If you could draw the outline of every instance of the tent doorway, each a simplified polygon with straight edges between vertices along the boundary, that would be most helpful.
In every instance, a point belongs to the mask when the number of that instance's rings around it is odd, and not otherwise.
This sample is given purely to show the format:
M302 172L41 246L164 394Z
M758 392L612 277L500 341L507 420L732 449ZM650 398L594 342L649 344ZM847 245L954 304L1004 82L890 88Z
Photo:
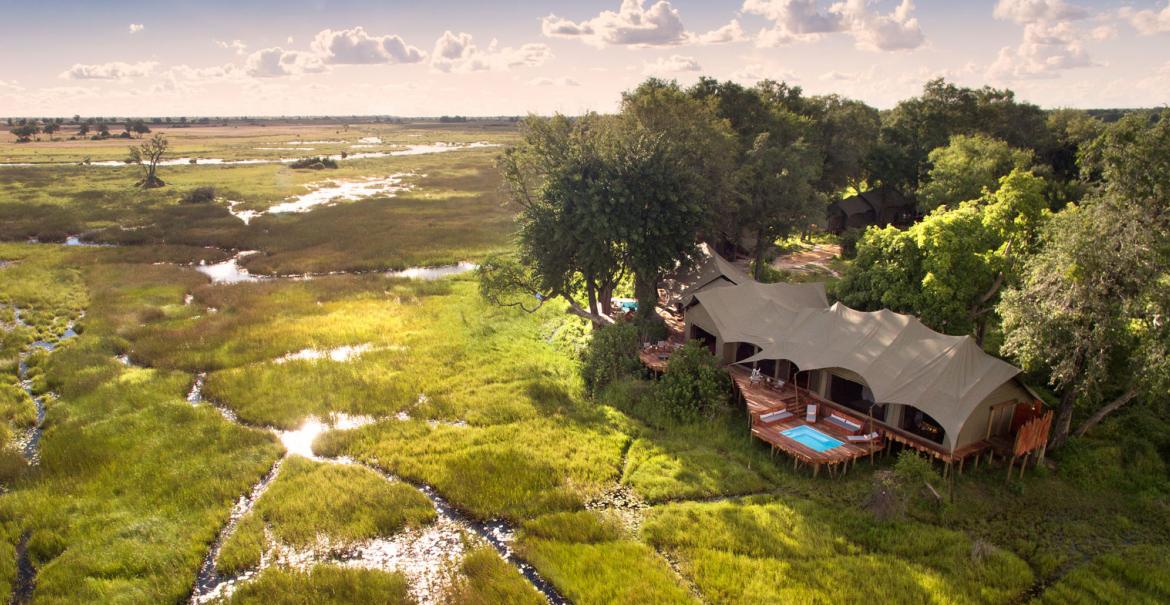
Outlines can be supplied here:
M906 406L902 418L901 428L926 439L941 444L943 441L945 432L939 423L925 412L911 406Z

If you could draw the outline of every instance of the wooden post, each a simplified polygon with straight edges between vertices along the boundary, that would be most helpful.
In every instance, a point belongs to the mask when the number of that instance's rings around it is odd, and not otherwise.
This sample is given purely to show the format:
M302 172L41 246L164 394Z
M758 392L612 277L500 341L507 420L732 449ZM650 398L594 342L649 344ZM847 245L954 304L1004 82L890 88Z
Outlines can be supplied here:
M1007 469L1007 481L1009 481L1012 475L1013 467L1016 458L1014 455L1009 458L1009 465Z
M821 465L820 463L814 463L813 476L814 479L818 476Z

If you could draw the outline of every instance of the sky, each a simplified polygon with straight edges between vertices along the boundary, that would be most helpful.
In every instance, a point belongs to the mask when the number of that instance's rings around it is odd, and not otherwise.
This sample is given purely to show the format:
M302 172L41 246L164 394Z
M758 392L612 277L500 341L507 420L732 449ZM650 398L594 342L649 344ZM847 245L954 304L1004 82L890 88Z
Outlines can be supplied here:
M0 0L0 12L9 26L0 38L0 116L393 115L407 116L548 114L615 111L622 93L651 75L690 84L703 75L750 85L761 79L784 80L812 94L839 93L884 109L920 92L924 82L937 76L962 85L1012 88L1020 98L1047 107L1158 107L1170 103L1170 0L737 0L628 0L533 2L349 0L205 0L197 2L62 0Z

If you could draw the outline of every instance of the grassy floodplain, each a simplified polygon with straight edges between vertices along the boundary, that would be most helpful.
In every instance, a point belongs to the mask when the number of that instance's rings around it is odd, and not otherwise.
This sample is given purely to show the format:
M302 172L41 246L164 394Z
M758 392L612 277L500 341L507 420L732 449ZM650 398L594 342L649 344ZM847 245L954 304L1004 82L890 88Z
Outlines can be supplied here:
M469 275L428 282L392 278L374 272L215 285L194 265L223 260L240 250L258 250L243 263L256 274L319 273L470 261L510 246L510 212L500 205L491 147L436 154L346 161L335 171L296 171L278 164L162 167L170 187L145 193L133 190L131 169L73 166L0 168L0 323L3 327L0 403L9 435L29 427L32 401L16 382L19 356L35 339L56 340L71 323L81 335L28 358L34 392L49 395L39 466L15 462L0 482L0 594L16 588L20 550L36 570L35 603L181 603L189 597L200 566L235 505L284 455L275 432L339 414L373 418L369 425L324 433L313 446L321 460L286 457L275 479L225 542L217 564L223 574L254 568L272 540L303 548L322 538L345 544L431 525L436 513L418 487L430 486L453 507L480 521L502 519L517 531L512 548L572 603L740 603L870 601L902 603L1159 602L1168 598L1158 567L1170 538L1169 491L1158 453L1127 438L1129 420L1118 420L1063 454L1057 471L1040 470L1007 484L999 467L968 472L955 484L953 502L912 507L905 519L878 522L865 506L885 458L836 480L813 480L749 441L742 412L729 408L707 425L680 426L645 413L645 382L625 380L590 400L579 383L577 353L588 330L553 304L533 315L487 305ZM235 603L411 602L414 597L404 574L321 563L308 569L269 566L230 597ZM195 127L173 134L176 153L240 159L286 140L348 140L380 135L384 142L506 142L514 134L504 127L363 126L360 133L319 126L228 133ZM394 197L347 201L301 214L263 215L244 226L223 203L181 205L182 191L211 183L228 199L260 212L322 180L378 177L405 172L413 188ZM472 544L461 559L448 562L443 601L457 603L538 603L543 597L493 549ZM86 142L0 147L7 162L119 157L119 147ZM185 398L199 373L206 373L203 399L234 413L239 422ZM119 247L80 247L24 240L59 241L78 233ZM281 358L307 350L324 352L356 346L352 358ZM327 459L345 456L359 464L337 465Z

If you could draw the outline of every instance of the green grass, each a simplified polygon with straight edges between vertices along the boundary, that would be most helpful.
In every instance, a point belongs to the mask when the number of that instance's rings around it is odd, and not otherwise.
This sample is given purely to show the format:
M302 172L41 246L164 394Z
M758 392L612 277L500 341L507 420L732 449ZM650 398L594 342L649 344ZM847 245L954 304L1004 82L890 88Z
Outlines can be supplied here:
M643 537L652 546L679 556L684 572L693 580L708 601L723 603L809 602L839 602L861 600L907 603L994 603L1007 601L1027 590L1034 577L1026 564L1011 553L989 545L977 547L961 533L913 522L883 524L858 511L804 501L775 500L761 497L737 502L671 504L651 511L642 528Z
M315 462L295 455L283 462L278 476L224 544L218 562L218 571L233 575L258 565L266 546L265 529L279 542L302 549L317 545L321 537L328 539L330 548L339 548L368 539L390 536L406 527L417 527L434 521L436 514L429 500L416 489L403 483L391 483L374 471L360 466Z
M321 533L342 544L391 535L406 527L417 527L434 521L436 514L429 500L415 488L400 482L391 483L374 471L358 466L315 462L295 456L285 461L277 479L256 505L254 511L272 530L275 537L285 543L300 547L310 546Z
M543 605L548 602L515 568L509 565L490 547L479 547L465 554L459 563L457 573L443 600L452 605L492 605L506 603L512 605Z
M1095 603L1123 603L1140 605L1170 602L1170 577L1166 572L1166 563L1170 554L1170 548L1163 546L1137 546L1099 556L1090 562L1075 569L1055 584L1049 587L1037 602L1049 605L1087 605Z
M517 545L518 552L529 561L572 602L584 605L608 603L697 603L671 571L666 562L649 547L623 535L621 530L595 513L580 512L540 518L526 524Z
M401 574L371 570L347 568L331 565L318 565L305 572L271 568L260 574L256 580L246 583L226 601L232 605L347 605L357 603L376 603L388 605L404 605L416 602L409 593L407 579Z

